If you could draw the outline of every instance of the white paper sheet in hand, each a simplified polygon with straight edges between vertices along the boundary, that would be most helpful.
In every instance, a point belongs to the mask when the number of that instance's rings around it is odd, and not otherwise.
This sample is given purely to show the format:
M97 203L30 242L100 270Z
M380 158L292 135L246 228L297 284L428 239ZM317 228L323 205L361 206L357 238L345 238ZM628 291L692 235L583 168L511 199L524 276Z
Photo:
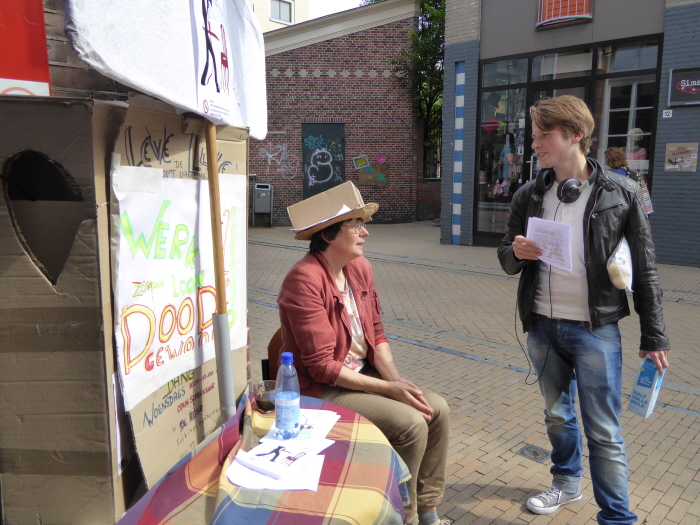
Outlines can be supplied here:
M534 242L540 248L543 253L539 258L539 260L562 269L572 271L572 252L573 234L574 228L570 225L554 221L545 220L535 217L531 217L528 222L526 237Z

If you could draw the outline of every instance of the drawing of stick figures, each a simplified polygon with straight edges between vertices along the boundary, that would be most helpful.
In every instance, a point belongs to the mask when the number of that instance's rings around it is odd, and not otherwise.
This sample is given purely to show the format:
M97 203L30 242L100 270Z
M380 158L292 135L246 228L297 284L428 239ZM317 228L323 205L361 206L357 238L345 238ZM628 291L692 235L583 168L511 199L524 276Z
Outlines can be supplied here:
M273 458L269 461L274 462L279 457L280 453L284 448L283 446L278 446L276 449L272 450L267 453L261 454L257 454L257 456L266 456L272 454L274 454Z
M220 26L221 35L222 49L220 56L221 63L222 83L224 90L228 93L229 75L229 70L227 50L227 46L225 33L225 29L223 23Z
M286 464L290 466L296 461L302 457L306 455L306 453L305 452L301 452L294 456L287 456L281 463L282 465Z
M208 19L208 11L212 4L212 0L202 0L202 8L204 23L204 27L206 47L206 61L201 80L201 85L206 85L206 81L209 65L210 54L214 66L212 67L215 79L216 91L220 93L216 63L216 59L211 40L211 35L218 39L218 38L210 29Z

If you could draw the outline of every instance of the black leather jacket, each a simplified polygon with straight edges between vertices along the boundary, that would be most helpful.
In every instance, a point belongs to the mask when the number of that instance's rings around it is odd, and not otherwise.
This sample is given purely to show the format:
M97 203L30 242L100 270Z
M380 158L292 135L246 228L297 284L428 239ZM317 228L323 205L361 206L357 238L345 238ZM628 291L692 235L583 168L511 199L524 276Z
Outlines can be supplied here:
M591 324L596 327L615 322L630 314L626 293L612 285L607 269L607 262L624 234L630 246L633 265L633 295L634 307L640 318L641 332L640 350L653 351L670 349L662 316L662 292L660 287L650 226L642 201L641 186L633 180L604 169L596 160L588 158L588 162L593 168L595 177L591 194L584 213L584 252ZM511 275L522 272L518 288L518 308L524 331L529 330L539 273L539 261L515 259L512 243L516 235L526 235L528 218L543 216L543 194L536 188L535 181L531 181L518 190L513 197L506 233L498 250L499 259L504 270Z

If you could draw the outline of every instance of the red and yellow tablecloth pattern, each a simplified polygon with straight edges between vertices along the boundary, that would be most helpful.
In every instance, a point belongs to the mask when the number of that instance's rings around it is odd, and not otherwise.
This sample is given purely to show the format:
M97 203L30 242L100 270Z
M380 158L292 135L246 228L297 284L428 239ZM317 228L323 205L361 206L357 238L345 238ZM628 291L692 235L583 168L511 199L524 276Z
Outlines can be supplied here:
M315 398L302 397L302 408L333 410L341 417L327 437L336 442L323 452L325 460L317 491L282 491L246 489L233 485L226 476L226 471L239 448L250 449L269 428L273 418L252 411L249 399L242 399L236 415L224 425L216 437L198 451L183 459L124 515L118 525L369 525L375 524L400 525L404 522L403 503L409 497L405 482L410 477L406 465L393 450L384 436L372 423L353 411Z

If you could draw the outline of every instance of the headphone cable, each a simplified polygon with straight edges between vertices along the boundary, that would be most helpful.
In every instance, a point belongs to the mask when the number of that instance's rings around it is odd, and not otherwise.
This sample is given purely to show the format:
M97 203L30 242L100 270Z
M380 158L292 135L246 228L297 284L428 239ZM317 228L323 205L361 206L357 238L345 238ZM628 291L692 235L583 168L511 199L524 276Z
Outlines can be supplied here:
M551 346L551 334L552 324L551 322L549 328L550 332L550 336L548 340L548 344L544 362L542 368L541 372L537 374L537 379L529 384L528 379L532 373L532 364L522 343L519 338L517 323L518 304L516 299L514 315L514 328L516 339L518 342L528 363L528 373L525 379L525 384L529 386L533 385L538 382L546 367ZM553 319L553 306L551 284L551 276L552 270L551 265L549 265L548 280L548 286L550 309L550 319ZM561 200L560 200L555 210L554 216L554 220L556 220L556 215L562 202Z

